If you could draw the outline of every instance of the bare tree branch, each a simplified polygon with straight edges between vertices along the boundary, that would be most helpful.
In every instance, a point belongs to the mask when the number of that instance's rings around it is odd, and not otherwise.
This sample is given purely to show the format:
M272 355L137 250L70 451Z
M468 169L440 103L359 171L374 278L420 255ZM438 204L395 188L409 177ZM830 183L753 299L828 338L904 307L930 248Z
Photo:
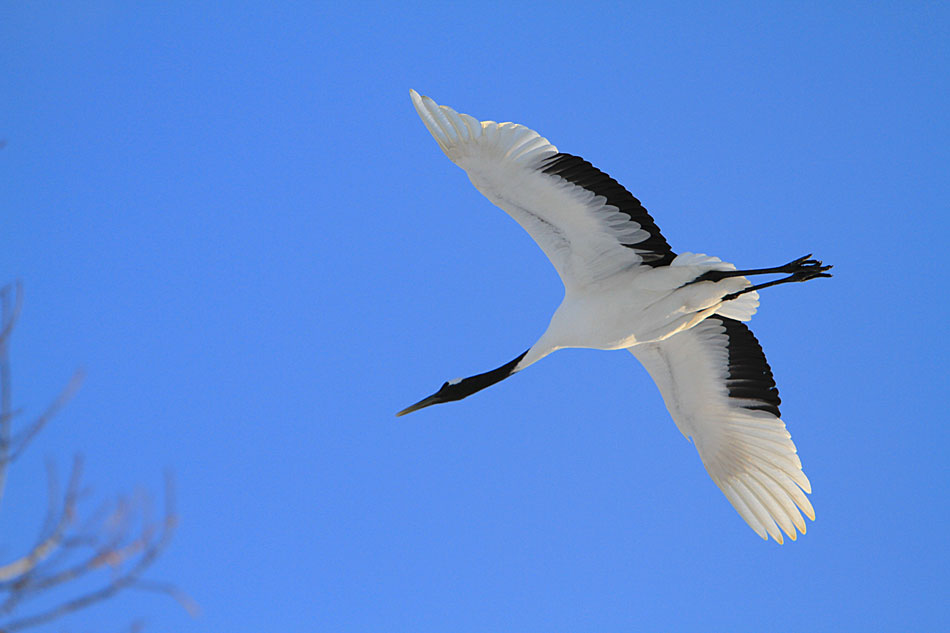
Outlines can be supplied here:
M168 546L178 521L175 511L174 488L171 476L166 474L164 515L157 521L152 515L152 504L148 494L141 492L101 505L82 522L78 521L80 500L85 495L81 483L82 461L76 457L65 491L61 496L55 468L47 463L48 504L44 521L35 544L29 551L0 567L0 633L9 633L39 626L106 600L127 589L162 593L174 599L191 614L197 614L197 604L173 584L144 579L143 575ZM2 499L9 467L29 446L78 389L84 374L78 371L45 411L14 433L12 425L19 412L12 409L9 355L9 339L22 308L22 284L18 283L0 288L0 502ZM36 601L33 614L22 616L25 605ZM128 630L139 631L142 623L135 621ZM73 597L55 598L62 592Z
M99 553L72 569L68 578L48 578L30 584L30 589L41 590L90 572L107 565L120 571L116 576L98 588L86 592L74 598L28 616L14 619L0 625L0 633L10 633L47 623L106 600L127 589L135 588L161 592L173 598L190 612L194 612L194 602L173 585L142 580L141 576L155 561L170 542L177 520L174 510L173 484L169 476L166 480L166 507L164 516L159 525L151 523L144 527L140 536L123 547L104 553ZM127 568L122 569L123 563L132 562Z
M175 514L166 508L166 516L156 537L147 544L142 554L129 569L103 586L53 607L26 617L19 618L6 623L0 629L4 633L11 633L50 622L108 599L120 592L135 586L140 580L141 576L155 561L171 540L176 522ZM166 500L170 497L170 482L166 482ZM175 597L172 592L166 591L170 596Z
M37 544L27 555L0 567L0 582L28 574L55 549L59 546L67 526L74 516L76 498L81 470L81 462L77 459L74 465L73 471L61 514L51 533Z

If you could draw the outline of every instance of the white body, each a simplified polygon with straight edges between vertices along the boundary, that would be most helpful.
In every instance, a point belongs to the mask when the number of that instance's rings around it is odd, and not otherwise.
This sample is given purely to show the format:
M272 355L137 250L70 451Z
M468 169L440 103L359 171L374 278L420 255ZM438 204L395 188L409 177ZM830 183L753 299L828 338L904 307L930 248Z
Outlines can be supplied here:
M607 350L625 349L638 344L661 341L690 328L718 310L736 314L741 306L753 311L757 300L751 293L733 301L729 309L723 308L722 296L749 286L749 281L742 277L735 277L716 282L687 283L709 270L733 267L717 261L698 265L684 264L658 268L640 267L618 273L584 287L567 290L546 331L518 366L519 371L559 348L589 348ZM697 256L686 254L676 259L686 261Z

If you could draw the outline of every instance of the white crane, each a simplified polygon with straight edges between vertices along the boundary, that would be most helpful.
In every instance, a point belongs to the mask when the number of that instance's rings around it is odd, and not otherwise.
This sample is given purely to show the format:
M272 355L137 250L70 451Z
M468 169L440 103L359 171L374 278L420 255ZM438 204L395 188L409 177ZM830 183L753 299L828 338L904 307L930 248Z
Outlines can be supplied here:
M793 540L807 529L802 513L814 520L814 510L805 494L812 491L778 408L780 401L770 368L757 340L745 324L759 307L757 290L777 284L830 276L829 267L807 256L774 268L742 270L715 257L690 253L675 254L641 203L616 181L577 156L562 153L535 131L514 123L482 122L410 91L416 111L445 154L463 170L481 193L516 220L534 239L554 265L564 285L565 296L539 341L512 361L490 372L444 383L438 392L399 412L400 416L434 404L458 400L499 382L561 348L628 349L652 376L679 431L694 443L710 476L757 535L783 543L783 531ZM754 286L746 277L761 274L785 274L779 279Z

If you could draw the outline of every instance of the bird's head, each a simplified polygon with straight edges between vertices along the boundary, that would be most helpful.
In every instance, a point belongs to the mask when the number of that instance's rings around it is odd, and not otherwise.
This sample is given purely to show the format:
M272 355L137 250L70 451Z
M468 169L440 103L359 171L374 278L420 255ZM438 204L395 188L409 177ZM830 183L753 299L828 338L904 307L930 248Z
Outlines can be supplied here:
M452 380L445 382L437 392L430 396L408 407L397 413L397 417L407 414L432 405L448 402L460 400L474 392L462 384L466 381L460 378L457 378Z
M445 382L436 393L399 412L396 416L401 416L435 404L460 400L500 381L515 373L517 365L527 355L526 351L510 362L494 370L466 378L458 378Z

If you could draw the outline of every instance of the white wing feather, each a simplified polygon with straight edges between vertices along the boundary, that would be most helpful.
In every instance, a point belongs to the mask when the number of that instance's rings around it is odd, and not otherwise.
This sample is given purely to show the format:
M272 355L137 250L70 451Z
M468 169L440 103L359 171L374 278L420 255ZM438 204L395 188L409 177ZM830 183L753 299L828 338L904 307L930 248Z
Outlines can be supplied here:
M756 402L729 396L728 384L729 340L721 321L712 317L689 329L659 342L635 346L628 349L646 368L658 386L673 419L681 433L692 439L709 474L745 521L763 538L770 536L782 544L782 530L794 541L797 536L796 529L804 534L807 528L801 513L814 520L814 510L804 493L811 493L811 486L803 471L797 452L783 421L768 411L745 408Z
M542 172L543 162L559 153L557 148L536 132L524 126L512 123L483 122L440 105L412 90L411 97L418 114L443 151L452 161L465 170L474 186L493 203L505 211L529 233L550 260L568 289L596 281L641 264L643 259L632 245L649 238L650 234L599 196L560 177Z

